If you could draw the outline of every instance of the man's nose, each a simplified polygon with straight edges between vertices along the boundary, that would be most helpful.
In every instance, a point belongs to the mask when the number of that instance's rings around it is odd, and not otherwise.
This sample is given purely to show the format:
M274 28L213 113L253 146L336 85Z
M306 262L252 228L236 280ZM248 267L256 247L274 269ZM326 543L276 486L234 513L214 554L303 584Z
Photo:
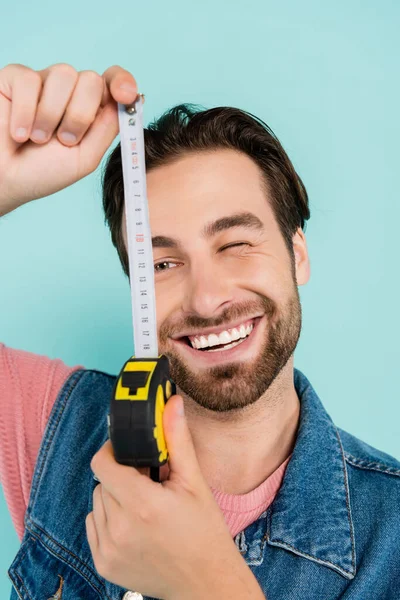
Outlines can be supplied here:
M231 280L214 265L204 263L196 267L192 266L185 288L184 298L182 307L185 313L194 313L205 318L209 318L221 312L221 307L226 308L231 303L233 298Z

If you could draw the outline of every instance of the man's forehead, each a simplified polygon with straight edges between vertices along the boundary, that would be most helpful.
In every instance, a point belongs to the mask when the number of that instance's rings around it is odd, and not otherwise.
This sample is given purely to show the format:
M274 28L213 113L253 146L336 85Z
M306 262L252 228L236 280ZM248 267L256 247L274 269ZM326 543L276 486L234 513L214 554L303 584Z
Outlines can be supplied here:
M237 185L238 181L243 181L243 185L250 183L244 179L252 181L257 185L262 178L262 171L255 161L245 153L235 149L227 148L216 148L199 151L190 151L151 169L147 173L147 185L154 193L164 189L167 184L169 188L174 186L183 187L187 184L193 191L199 186L212 188L220 183L226 186L232 181ZM195 181L196 187L192 186Z
M265 200L268 193L265 179L261 169L249 156L237 151L224 149L211 152L204 152L186 156L171 163L151 169L147 174L147 186L150 214L155 222L181 218L185 221L196 217L196 222L204 225L206 221L229 215L247 209L254 213L258 213L261 206L265 206Z
M218 149L218 150L189 154L171 163L150 170L147 174L147 185L150 219L154 247L179 247L178 238L188 233L190 229L195 235L207 239L226 229L241 226L262 231L264 223L271 219L267 187L260 168L246 154L230 149ZM203 163L207 169L202 173L200 168ZM124 235L127 227L124 222Z

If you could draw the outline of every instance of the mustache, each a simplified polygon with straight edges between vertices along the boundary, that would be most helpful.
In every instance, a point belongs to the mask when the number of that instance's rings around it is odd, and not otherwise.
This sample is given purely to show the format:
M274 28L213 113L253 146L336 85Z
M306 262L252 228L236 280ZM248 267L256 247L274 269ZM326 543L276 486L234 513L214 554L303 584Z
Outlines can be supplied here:
M276 309L275 302L266 297L262 296L259 301L255 301L238 303L225 309L219 316L213 319L207 319L195 314L189 315L182 321L171 323L167 320L160 328L159 337L161 343L166 342L168 338L173 336L186 329L204 329L210 327L219 327L225 323L228 324L243 317L244 320L261 313L267 314L267 316L272 317Z

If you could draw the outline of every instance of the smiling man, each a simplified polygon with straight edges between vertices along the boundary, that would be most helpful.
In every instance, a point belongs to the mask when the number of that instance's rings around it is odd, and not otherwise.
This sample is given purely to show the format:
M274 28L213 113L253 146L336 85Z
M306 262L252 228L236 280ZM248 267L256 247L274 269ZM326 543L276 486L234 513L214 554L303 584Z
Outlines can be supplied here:
M147 177L154 251L156 299L160 349L170 360L171 374L185 400L185 407L200 464L209 484L223 492L241 495L253 490L283 463L292 450L299 416L299 402L293 382L293 353L300 335L301 313L297 284L305 284L309 276L309 265L305 238L300 225L293 237L293 247L288 250L273 211L271 184L255 161L237 149L211 146L208 150L186 152L171 162L171 157L162 166L150 167ZM226 121L236 116L238 127L242 122L251 126L251 119L232 109L216 109L208 113L215 127L224 131ZM289 161L271 134L265 132L266 140L285 164ZM180 123L191 113L188 107L179 107L172 113ZM299 195L297 210L308 214L305 194ZM151 153L151 142L147 131L146 142ZM106 171L104 187L107 191L108 175ZM282 209L277 218L285 219ZM127 244L124 230L124 249Z
M298 287L309 281L310 269L304 229L310 215L306 190L279 141L264 122L243 110L225 107L205 110L183 104L166 112L145 130L147 184L153 245L159 350L167 356L178 393L167 401L163 423L170 457L158 485L138 470L115 463L107 434L106 419L115 376L78 365L70 369L63 362L0 345L1 447L1 482L22 545L8 572L13 584L12 598L162 598L166 600L229 599L309 600L313 599L392 600L400 598L400 554L399 550L400 462L335 426L306 376L294 367L294 354L301 330L301 309ZM37 73L19 64L0 70L0 143L4 150L0 167L0 214L5 214L31 200L56 192L93 171L118 132L116 102L131 103L138 93L134 78L120 67L111 67L101 76L90 71L76 72L70 65L55 65ZM120 145L108 157L103 176L103 204L107 221L125 273L129 276Z

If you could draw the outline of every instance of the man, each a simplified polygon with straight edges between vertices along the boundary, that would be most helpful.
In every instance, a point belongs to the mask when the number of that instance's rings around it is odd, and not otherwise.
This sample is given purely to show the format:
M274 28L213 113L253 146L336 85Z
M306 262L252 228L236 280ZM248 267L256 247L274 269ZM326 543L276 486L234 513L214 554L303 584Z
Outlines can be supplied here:
M143 596L175 600L204 598L333 599L400 599L399 507L400 493L400 462L335 427L307 378L294 368L293 357L301 329L301 309L297 286L308 282L310 266L303 228L310 215L306 190L277 139L263 122L237 109L221 108L200 112L182 104L168 112L145 131L147 182L153 243L160 352L168 356L178 392L166 405L163 422L170 458L161 475L161 485L150 480L146 473L115 463L107 436L106 417L115 377L79 366L71 370L61 363L2 346L2 466L2 481L10 508L23 541L9 572L13 585L12 598L130 598ZM0 177L0 214L5 214L27 202L58 191L93 171L118 132L116 102L131 103L138 92L132 75L114 66L101 76L58 64L37 73L20 65L9 65L0 72L0 118L2 153ZM120 147L110 154L103 177L105 215L124 270L128 275ZM11 455L20 457L18 486L11 469ZM33 364L46 375L27 375ZM19 418L29 412L41 418Z

